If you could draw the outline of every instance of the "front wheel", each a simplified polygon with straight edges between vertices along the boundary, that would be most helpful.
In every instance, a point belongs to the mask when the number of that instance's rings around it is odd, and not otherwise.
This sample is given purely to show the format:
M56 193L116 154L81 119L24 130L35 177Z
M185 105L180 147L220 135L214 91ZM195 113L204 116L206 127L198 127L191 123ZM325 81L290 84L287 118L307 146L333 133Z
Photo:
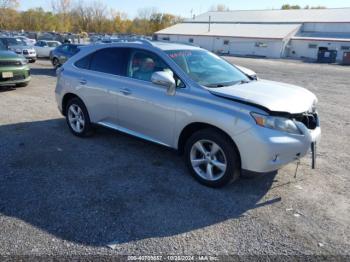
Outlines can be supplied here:
M54 67L54 68L58 68L60 65L59 60L57 58L53 58L52 63Z
M227 136L215 129L210 128L201 130L193 134L188 140L185 147L185 156L187 164L194 178L204 185L211 187L221 187L238 179L240 175L240 163L238 154L234 144Z
M90 120L88 112L83 102L78 98L73 98L67 103L66 110L66 120L70 130L73 134L79 137L86 137L91 135L93 130Z

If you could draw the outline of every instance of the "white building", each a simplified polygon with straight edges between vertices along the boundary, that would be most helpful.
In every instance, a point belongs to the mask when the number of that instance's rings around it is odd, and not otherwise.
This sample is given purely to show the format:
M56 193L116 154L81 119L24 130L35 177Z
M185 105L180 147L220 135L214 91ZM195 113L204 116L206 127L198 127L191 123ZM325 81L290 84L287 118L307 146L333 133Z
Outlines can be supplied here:
M207 12L192 19L157 32L155 34L159 40L168 41L191 43L198 45L211 51L237 55L252 56L259 56L275 58L285 57L300 58L307 58L316 59L319 48L327 48L330 50L337 50L337 60L343 60L343 52L350 52L350 8L340 8L338 9L312 9L290 10L265 10L243 11Z

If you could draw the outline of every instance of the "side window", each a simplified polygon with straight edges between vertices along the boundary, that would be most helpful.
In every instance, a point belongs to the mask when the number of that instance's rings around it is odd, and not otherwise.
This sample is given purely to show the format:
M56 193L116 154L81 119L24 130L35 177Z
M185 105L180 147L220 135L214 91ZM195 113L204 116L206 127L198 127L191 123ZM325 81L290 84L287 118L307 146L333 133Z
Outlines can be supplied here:
M150 82L153 73L159 71L166 71L171 69L165 64L161 58L154 54L146 51L140 50L133 52L132 53L130 57L128 72L127 76L136 79Z
M111 74L125 76L126 74L126 69L128 53L129 49L125 48L105 48L94 53L91 59L90 64L90 70L106 73Z
M88 55L79 60L75 63L75 66L82 69L89 69L90 63L90 62L92 55Z
M59 49L59 51L67 52L69 47L67 46L69 45L62 45Z

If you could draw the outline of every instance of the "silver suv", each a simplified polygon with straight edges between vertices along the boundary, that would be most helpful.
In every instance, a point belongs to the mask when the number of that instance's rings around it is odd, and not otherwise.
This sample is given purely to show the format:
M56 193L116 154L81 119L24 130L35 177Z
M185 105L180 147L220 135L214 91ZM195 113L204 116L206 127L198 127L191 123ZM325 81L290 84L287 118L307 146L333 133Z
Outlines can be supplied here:
M303 88L291 85L259 79L246 73L252 71L230 64L214 54L200 48L187 45L140 40L135 41L83 47L79 53L64 64L58 71L56 98L59 109L66 118L69 129L75 136L86 137L92 133L94 124L121 131L177 150L185 155L185 159L192 174L200 183L213 187L219 187L238 179L242 169L260 173L274 171L306 155L312 149L315 161L315 146L319 139L321 132L316 107L317 99L314 94Z

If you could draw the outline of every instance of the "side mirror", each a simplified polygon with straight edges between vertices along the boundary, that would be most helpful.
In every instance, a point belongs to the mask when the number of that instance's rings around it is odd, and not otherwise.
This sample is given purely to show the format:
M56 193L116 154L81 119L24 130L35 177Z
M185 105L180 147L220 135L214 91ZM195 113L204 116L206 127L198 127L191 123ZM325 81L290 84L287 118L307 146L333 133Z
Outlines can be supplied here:
M252 71L252 70L241 66L235 65L236 67L246 75L253 80L257 80L258 78L256 72Z
M162 86L167 87L167 94L171 96L175 95L176 91L176 83L174 78L171 72L159 71L153 73L151 79L152 83Z

